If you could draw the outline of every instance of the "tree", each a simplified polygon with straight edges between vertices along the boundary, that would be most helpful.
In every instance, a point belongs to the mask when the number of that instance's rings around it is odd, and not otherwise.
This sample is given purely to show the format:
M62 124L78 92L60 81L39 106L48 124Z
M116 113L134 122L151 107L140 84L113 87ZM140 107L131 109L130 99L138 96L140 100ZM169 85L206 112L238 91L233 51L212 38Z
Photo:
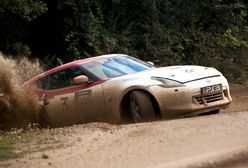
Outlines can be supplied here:
M0 20L1 24L0 29L0 50L8 54L19 55L31 55L30 50L25 37L27 35L28 27L31 22L42 14L47 11L47 8L45 3L41 1L37 0L0 0Z

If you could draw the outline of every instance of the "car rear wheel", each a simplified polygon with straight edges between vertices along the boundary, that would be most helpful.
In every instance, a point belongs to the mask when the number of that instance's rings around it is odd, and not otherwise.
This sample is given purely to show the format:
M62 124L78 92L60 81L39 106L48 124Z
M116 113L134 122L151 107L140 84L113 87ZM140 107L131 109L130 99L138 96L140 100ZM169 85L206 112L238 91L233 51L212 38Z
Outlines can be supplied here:
M45 106L41 106L40 108L39 119L39 123L42 128L49 128L50 126L49 118L47 113L45 109Z
M131 91L129 105L131 115L134 122L139 122L152 120L156 118L154 107L151 100L149 95L145 92L141 91L133 91L132 93Z

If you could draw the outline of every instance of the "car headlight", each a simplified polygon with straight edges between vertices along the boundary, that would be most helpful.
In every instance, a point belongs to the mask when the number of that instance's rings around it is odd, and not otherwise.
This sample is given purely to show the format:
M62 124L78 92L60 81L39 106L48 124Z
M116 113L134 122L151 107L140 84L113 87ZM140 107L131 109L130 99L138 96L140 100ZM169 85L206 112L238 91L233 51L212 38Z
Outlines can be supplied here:
M183 87L186 86L181 83L180 82L165 78L159 77L151 77L151 79L161 82L162 83L158 85L165 88L168 88L179 87Z

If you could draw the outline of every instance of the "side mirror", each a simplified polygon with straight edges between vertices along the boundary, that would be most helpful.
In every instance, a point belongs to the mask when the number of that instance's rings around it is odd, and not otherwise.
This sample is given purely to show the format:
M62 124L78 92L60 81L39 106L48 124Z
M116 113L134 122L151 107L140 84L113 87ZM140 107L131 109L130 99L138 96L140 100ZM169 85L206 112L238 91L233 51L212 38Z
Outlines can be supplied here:
M74 78L73 79L74 84L79 85L81 85L88 84L89 80L88 77L84 75L79 75L81 76L78 76Z
M154 66L154 63L150 61L147 62L147 63L153 66Z

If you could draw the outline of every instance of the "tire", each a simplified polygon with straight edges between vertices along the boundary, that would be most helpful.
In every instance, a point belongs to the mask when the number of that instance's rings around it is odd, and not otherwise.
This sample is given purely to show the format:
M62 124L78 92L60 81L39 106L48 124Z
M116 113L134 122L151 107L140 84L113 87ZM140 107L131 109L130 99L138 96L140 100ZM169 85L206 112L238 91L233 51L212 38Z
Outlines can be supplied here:
M154 120L156 117L154 107L151 100L149 96L146 92L140 91L134 91L130 93L129 105L131 116L134 122L138 122L149 121Z
M39 119L39 123L42 128L49 128L50 126L49 118L47 112L45 111L45 107L43 106L41 107L40 108Z

